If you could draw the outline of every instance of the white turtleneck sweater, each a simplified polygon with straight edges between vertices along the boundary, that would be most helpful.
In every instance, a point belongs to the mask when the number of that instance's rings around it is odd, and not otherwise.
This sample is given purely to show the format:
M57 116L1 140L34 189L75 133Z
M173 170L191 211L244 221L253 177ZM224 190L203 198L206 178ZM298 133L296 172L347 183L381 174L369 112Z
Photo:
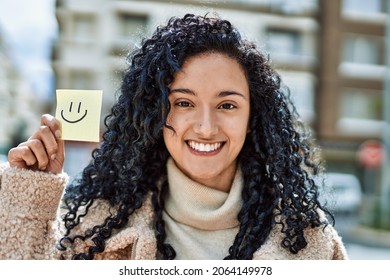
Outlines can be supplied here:
M176 259L204 259L208 260L215 259L222 259L228 255L228 249L232 245L239 228L239 223L237 217L242 205L241 193L243 186L242 177L239 170L236 173L230 192L226 193L200 184L190 179L179 170L172 159L169 159L167 165L169 189L165 199L165 210L163 214L167 236L166 242L172 245L176 252Z

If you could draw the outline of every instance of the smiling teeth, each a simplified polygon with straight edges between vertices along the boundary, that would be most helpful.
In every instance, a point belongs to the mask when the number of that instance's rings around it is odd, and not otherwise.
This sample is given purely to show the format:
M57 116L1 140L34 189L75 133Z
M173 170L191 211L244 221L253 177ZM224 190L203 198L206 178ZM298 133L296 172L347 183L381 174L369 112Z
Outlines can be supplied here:
M212 144L208 144L198 143L193 141L189 141L188 143L191 148L197 151L202 152L209 152L214 151L220 148L222 144L221 142Z

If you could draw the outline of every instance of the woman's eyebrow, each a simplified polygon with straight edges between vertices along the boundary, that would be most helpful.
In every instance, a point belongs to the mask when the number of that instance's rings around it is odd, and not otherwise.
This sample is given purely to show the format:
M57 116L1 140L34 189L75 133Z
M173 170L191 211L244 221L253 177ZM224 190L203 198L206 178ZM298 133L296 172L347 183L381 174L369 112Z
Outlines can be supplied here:
M224 97L232 95L234 95L240 96L244 99L246 99L246 96L245 95L241 93L236 91L231 91L227 90L225 91L221 91L218 95L218 97Z
M239 96L246 100L246 99L245 95L239 92L232 90L223 90L216 96L219 97L219 98L234 95ZM196 94L193 90L186 88L175 88L170 90L170 93L176 93L174 92L188 94L196 96Z
M196 95L195 92L187 88L173 88L175 89L171 89L170 92L171 93L175 93L175 92L187 94Z

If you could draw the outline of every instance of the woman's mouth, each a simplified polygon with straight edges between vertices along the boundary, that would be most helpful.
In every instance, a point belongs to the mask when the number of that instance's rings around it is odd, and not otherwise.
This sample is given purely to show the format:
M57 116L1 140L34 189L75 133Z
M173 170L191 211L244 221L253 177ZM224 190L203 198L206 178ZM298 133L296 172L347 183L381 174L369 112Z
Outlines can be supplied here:
M202 143L194 141L190 140L192 141L187 141L188 146L193 150L197 152L203 153L207 153L214 152L220 149L224 144L224 142L206 143Z

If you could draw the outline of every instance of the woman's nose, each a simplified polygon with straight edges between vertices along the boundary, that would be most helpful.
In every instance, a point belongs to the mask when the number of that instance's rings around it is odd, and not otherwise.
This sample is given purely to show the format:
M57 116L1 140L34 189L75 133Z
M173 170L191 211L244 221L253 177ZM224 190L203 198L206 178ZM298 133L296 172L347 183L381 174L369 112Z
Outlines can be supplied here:
M214 113L207 109L208 110L200 110L198 114L196 115L196 119L194 123L194 132L198 134L200 137L205 138L211 138L212 136L217 134L219 129L217 121L217 118Z

